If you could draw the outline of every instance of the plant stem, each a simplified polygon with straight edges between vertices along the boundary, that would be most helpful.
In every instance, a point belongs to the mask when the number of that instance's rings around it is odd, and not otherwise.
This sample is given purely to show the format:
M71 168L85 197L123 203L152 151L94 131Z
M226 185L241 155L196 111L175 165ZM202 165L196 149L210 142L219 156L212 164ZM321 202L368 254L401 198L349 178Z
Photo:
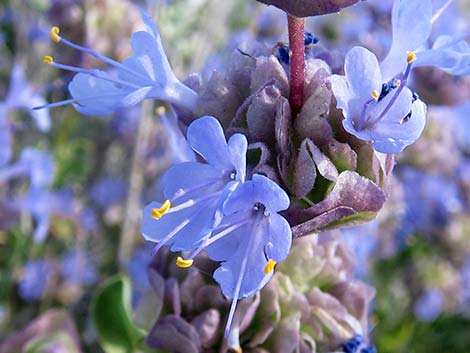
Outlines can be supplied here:
M124 269L133 251L134 242L139 235L139 227L142 209L140 200L143 187L144 187L144 179L143 175L146 163L146 153L152 129L153 113L154 102L151 100L145 100L142 104L142 109L132 160L129 182L129 187L122 226L118 254L119 268Z
M303 104L304 96L305 53L304 38L304 19L288 14L289 47L291 52L290 65L290 95L289 100L294 117L299 112Z

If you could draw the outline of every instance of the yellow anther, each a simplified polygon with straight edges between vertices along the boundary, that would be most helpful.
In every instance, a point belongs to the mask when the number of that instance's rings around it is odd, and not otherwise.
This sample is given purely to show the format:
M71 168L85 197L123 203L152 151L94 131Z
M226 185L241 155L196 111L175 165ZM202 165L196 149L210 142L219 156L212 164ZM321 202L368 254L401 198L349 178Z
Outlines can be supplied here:
M50 37L53 41L59 43L61 39L59 35L60 30L59 27L55 26L50 29Z
M380 96L379 92L377 90L373 90L372 93L372 97L376 100L378 100Z
M43 61L43 63L48 64L52 64L54 61L52 56L44 56Z
M151 211L151 216L156 219L160 219L168 210L171 206L171 202L168 200L166 200L161 207L157 208L153 208Z
M187 268L191 267L194 261L195 260L186 260L184 259L180 256L178 256L176 260L176 265L181 268Z
M167 110L165 106L159 106L155 111L157 115L161 116L166 114Z
M274 268L277 263L277 262L271 259L270 258L264 269L264 274L266 275L270 273Z
M395 85L394 83L395 87L396 88L397 88L401 86L401 80L397 79L399 80L396 80Z
M415 61L417 57L415 52L413 51L409 51L411 52L407 52L407 62L410 63L414 62Z

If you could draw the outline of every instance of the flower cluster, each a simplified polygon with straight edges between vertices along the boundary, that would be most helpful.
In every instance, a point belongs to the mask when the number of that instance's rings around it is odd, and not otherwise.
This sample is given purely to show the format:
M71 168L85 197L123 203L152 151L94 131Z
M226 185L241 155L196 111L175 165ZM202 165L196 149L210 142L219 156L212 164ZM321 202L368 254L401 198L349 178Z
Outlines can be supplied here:
M274 182L262 175L254 174L251 180L245 181L247 140L242 134L234 134L227 143L220 123L214 117L203 117L194 121L188 128L187 137L191 148L207 163L191 162L177 164L169 169L163 177L162 185L166 201L162 204L152 203L146 206L142 225L142 234L147 241L158 242L154 254L165 245L170 246L172 251L192 251L187 258L178 257L176 264L181 267L189 267L200 252L206 250L208 255L212 260L221 262L221 266L214 272L214 278L220 285L225 295L234 299L228 319L225 337L229 335L237 299L252 296L264 286L273 274L274 265L287 257L291 243L291 232L289 223L277 213L289 207L289 199L285 192Z

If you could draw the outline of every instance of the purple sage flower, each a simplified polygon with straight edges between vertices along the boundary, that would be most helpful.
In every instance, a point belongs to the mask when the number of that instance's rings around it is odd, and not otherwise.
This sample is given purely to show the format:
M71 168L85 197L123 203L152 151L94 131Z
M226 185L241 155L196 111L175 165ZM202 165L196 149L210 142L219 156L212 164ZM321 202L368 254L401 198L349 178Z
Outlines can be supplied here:
M163 192L167 200L162 204L154 201L145 207L142 228L142 233L145 239L152 242L159 242L154 252L158 251L163 245L170 245L172 251L190 250L210 234L220 221L222 216L220 209L224 200L235 189L239 183L243 183L245 179L247 141L244 135L238 134L233 135L227 143L221 125L215 118L207 116L196 120L188 127L187 138L192 149L208 163L187 162L174 165L165 174L162 180Z
M131 43L134 54L121 63L107 57L95 51L76 44L60 36L58 27L52 27L50 33L51 39L55 42L64 44L96 58L113 67L117 71L117 75L96 69L85 69L55 62L51 56L46 56L43 61L52 66L77 73L70 83L68 88L73 98L36 108L54 107L72 103L76 110L85 115L98 116L109 114L119 109L133 106L147 98L163 100L190 109L194 109L197 101L197 94L177 79L171 68L163 48L159 32L155 24L150 17L143 13L142 17L147 30L135 32L132 36Z
M443 35L438 36L431 47L427 49L427 42L430 37L433 23L443 14L452 0L446 1L442 7L433 12L432 0L395 0L392 12L392 32L393 36L392 45L388 54L381 64L383 75L386 80L391 80L398 72L402 72L407 67L406 58L403 54L410 51L415 51L417 56L415 66L436 66L453 75L470 75L470 46L465 39L470 37L469 33L458 36Z
M426 115L426 105L405 85L411 70L411 66L415 58L414 54L404 55L408 60L408 65L405 72L400 80L396 79L384 83L384 79L376 56L368 50L362 47L354 47L347 53L345 61L345 76L333 75L331 79L333 91L337 101L337 105L343 112L344 117L343 126L348 132L365 141L370 141L375 151L391 154L399 153L407 146L415 142L424 130Z

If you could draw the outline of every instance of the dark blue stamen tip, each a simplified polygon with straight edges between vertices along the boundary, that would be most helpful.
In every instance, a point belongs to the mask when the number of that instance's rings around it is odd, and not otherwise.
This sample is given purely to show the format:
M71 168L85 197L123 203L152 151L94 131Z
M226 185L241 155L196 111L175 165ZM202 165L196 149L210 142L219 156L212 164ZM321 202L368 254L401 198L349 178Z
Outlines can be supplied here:
M378 99L378 101L382 100L384 97L394 89L398 87L399 85L400 80L396 79L393 79L390 81L382 84L382 87L380 95Z
M364 339L361 335L355 335L345 343L342 346L343 351L346 353L356 353L361 344L363 343Z
M276 47L274 49L274 53L273 53L281 63L288 64L289 64L290 60L289 55L289 46L286 44L282 43L278 43Z
M410 120L412 115L412 111L410 109L410 112L404 117L403 118L400 123L401 124L405 123ZM413 103L419 99L419 95L415 92L413 92L412 95L412 103Z
M318 43L319 41L319 39L318 38L313 36L311 33L307 32L305 32L304 35L304 45L306 46L310 46Z
M369 346L369 347L361 349L360 353L377 353L377 350L375 346Z

